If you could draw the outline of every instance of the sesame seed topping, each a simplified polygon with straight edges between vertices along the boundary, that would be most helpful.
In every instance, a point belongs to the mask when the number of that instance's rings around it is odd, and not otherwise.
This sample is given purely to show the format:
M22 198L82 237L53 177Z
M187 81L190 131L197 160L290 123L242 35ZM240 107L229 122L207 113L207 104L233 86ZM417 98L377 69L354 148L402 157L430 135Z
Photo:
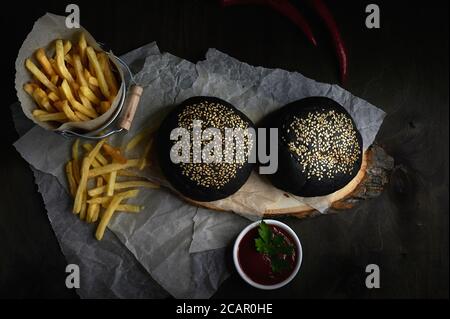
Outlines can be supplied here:
M332 179L338 174L346 174L351 175L353 171L355 162L357 162L361 153L356 132L354 128L352 120L345 114L337 112L334 110L325 111L323 108L322 111L309 112L307 116L301 118L295 117L284 129L286 134L282 134L282 139L288 146L290 151L295 155L294 158L300 163L302 172L307 171L307 179L315 178L321 180L325 178Z
M182 127L193 131L190 141L191 147L194 143L194 137L201 142L201 149L212 140L202 140L199 132L208 128L215 128L221 131L222 139L222 149L223 157L221 162L206 163L202 163L201 159L193 158L194 154L193 147L190 148L190 163L178 163L182 170L182 175L187 177L198 185L208 188L220 189L236 177L238 171L244 166L248 159L248 155L251 149L248 133L249 124L238 114L234 110L219 103L211 103L206 101L199 103L186 106L178 115L178 127ZM226 128L239 128L243 130L244 136L244 158L240 158L240 152L235 151L243 146L233 136L227 138L225 131ZM193 130L193 125L195 121L201 121L201 127L197 130ZM235 159L233 161L225 160L227 158ZM225 147L227 143L233 147Z

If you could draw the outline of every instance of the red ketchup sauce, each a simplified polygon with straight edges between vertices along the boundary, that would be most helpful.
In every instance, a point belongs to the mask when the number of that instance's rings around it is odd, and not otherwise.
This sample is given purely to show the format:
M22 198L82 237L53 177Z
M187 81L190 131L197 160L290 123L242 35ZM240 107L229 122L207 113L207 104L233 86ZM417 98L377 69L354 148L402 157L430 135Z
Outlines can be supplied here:
M255 239L259 237L258 232L258 226L247 232L240 242L238 248L238 261L245 274L256 283L264 285L273 285L281 282L288 278L294 270L298 258L297 253L298 248L290 235L284 230L273 225L269 225L274 235L281 235L287 243L295 248L292 256L284 255L278 257L284 259L288 262L289 267L279 272L275 273L272 271L271 260L269 256L258 252L255 245Z

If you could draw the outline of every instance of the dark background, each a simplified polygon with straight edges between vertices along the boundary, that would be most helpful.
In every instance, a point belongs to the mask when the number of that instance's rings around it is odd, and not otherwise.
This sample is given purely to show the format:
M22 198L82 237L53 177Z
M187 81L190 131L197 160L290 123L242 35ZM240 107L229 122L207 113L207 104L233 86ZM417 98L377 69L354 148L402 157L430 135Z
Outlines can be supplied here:
M299 276L286 288L269 292L256 290L247 285L235 274L221 286L215 297L360 298L449 298L449 242L448 157L449 128L448 121L448 1L430 1L418 3L410 1L348 1L326 0L334 13L349 48L350 76L347 89L389 113L376 140L395 158L396 168L384 193L378 198L368 201L348 212L306 220L285 219L301 237L305 256ZM298 29L284 18L266 8L250 6L221 9L215 1L132 1L78 2L81 9L81 23L101 42L106 43L119 55L152 41L157 41L160 49L194 62L202 59L207 49L214 47L249 64L300 72L319 81L336 83L338 79L337 63L327 31L304 1L293 1L305 14L311 23L319 43L319 48L313 48ZM0 297L77 298L76 292L66 289L64 282L66 263L47 218L41 197L38 193L29 167L11 145L17 138L8 108L16 99L14 87L14 63L17 52L36 19L47 11L64 15L65 1L16 1L1 10L1 105L0 208ZM376 2L381 8L381 30L365 29L365 6ZM381 270L381 289L368 290L365 286L365 266L371 263L378 264Z

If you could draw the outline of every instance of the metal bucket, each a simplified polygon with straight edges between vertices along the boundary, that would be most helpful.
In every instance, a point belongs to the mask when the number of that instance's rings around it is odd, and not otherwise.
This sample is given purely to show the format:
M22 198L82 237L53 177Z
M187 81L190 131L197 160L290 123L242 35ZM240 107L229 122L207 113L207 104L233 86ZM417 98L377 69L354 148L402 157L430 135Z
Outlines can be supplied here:
M124 131L128 131L131 125L143 89L134 83L133 79L133 75L127 64L121 59L111 53L107 53L112 61L114 58L122 68L122 72L123 76L121 86L122 90L122 94L119 98L119 103L115 111L107 121L95 130L83 133L70 130L55 131L59 134L67 138L71 138L73 137L91 140L99 140ZM108 133L104 131L108 129Z

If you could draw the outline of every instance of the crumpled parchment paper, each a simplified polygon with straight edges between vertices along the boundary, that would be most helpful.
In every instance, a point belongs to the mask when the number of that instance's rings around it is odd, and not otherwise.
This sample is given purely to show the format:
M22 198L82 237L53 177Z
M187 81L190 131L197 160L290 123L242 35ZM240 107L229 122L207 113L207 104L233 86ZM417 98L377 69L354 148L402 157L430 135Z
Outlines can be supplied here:
M189 253L194 225L194 218L197 208L186 204L175 196L164 190L147 190L143 189L137 199L129 202L146 206L144 211L136 215L137 219L117 215L108 227L113 231L116 237L140 263L145 271L159 284L150 290L158 292L158 285L173 296L179 298L209 298L229 274L223 261L225 249ZM16 148L35 170L51 175L66 193L67 203L43 196L47 208L59 213L51 222L63 248L66 244L71 247L65 251L76 251L79 259L85 258L95 264L103 264L109 267L109 272L104 270L96 271L96 267L84 266L85 281L97 283L96 277L101 277L103 282L115 282L110 276L117 277L116 282L120 282L119 277L126 276L127 272L108 263L110 252L103 253L101 249L91 248L96 254L92 255L85 251L94 240L93 235L94 229L86 225L84 229L76 241L64 236L58 237L59 227L76 219L70 212L68 191L63 169L72 141L35 125L14 144ZM152 43L121 57L135 69L141 67L143 62L157 63L157 68L164 68L168 64L177 69L186 68L195 76L195 65L168 54L159 54L156 44ZM134 128L137 133L146 123L146 104L143 103L139 109ZM179 78L168 76L168 72L148 81L158 82L163 81L172 87ZM141 287L133 285L131 281L128 285L122 281L133 293L128 293L132 297L138 296ZM47 186L38 188L44 194L55 194ZM85 294L82 291L81 296L97 297L97 294ZM128 265L129 261L119 257L120 262ZM56 207L48 206L47 199L53 203ZM144 72L141 77L154 77ZM67 230L61 229L62 234L67 234ZM42 145L37 149L36 142ZM124 297L123 293L116 296ZM95 244L102 245L103 241ZM156 298L161 296L155 293Z
M135 81L145 87L141 102L130 135L113 137L113 143L122 144L144 127L157 124L172 106L193 95L214 95L229 101L255 121L259 120L266 113L296 99L313 95L323 95L333 98L345 106L354 118L363 137L365 149L372 143L384 117L384 112L337 86L315 82L297 73L250 66L213 49L209 50L205 61L195 64L166 53L161 54L153 42L122 57L136 74ZM198 208L188 204L164 189L154 190L142 190L139 197L131 201L147 207L139 214L116 214L108 227L120 241L134 256L157 283L175 297L184 298L210 297L228 274L225 264L224 249L238 232L251 221L238 215ZM63 167L68 158L71 141L38 127L34 127L15 143L15 147L34 168L51 175L62 185L66 185ZM70 210L63 205L56 208L55 220L71 218ZM92 234L79 237L80 245L86 245L92 238ZM325 211L327 204L310 203ZM150 179L155 177L151 172L144 172ZM46 192L46 188L41 186L41 192ZM100 253L98 262L103 263ZM64 236L59 242L65 242ZM112 266L108 271L115 271Z
M92 235L95 227L86 224L70 213L72 204L65 187L62 186L54 176L32 168L38 190L42 195L48 217L68 264L77 264L80 268L80 288L76 291L81 298L164 298L170 296L162 287L155 282L133 255L112 232L106 232L102 242L96 241ZM16 130L21 136L33 127L33 123L26 117L20 109L20 105L16 102L11 109Z

